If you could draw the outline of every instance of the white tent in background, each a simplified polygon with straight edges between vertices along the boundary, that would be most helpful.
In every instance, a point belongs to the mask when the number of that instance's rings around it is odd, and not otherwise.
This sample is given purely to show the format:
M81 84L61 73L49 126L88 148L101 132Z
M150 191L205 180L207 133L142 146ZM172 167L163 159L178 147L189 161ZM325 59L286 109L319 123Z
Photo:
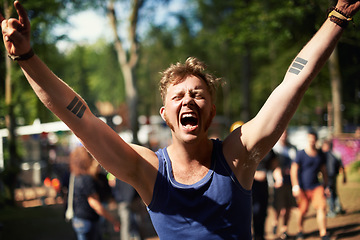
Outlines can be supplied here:
M44 132L50 133L51 132L66 131L70 131L66 124L61 121L46 123L41 123L39 119L36 119L32 125L25 126L21 126L17 128L15 133L17 136L28 135L36 134L40 134ZM9 134L8 129L0 129L0 172L4 167L3 145L3 139L4 137L8 137Z

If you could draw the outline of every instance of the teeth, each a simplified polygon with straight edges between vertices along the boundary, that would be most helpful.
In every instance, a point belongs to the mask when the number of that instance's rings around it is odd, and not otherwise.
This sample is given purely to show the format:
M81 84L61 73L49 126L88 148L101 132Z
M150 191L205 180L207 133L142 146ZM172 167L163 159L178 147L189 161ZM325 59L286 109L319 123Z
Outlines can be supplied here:
M185 114L181 117L183 118L190 117L195 117L195 114L193 114L187 113L189 114Z

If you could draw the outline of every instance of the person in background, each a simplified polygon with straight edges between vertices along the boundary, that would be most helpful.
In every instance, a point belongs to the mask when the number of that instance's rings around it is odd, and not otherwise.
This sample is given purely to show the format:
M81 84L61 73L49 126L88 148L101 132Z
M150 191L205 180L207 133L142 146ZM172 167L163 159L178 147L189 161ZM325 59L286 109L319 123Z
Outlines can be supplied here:
M93 176L93 161L95 161L91 155L87 151L84 147L77 147L70 153L70 172L75 176L74 183L73 204L74 216L72 220L72 225L78 240L97 240L102 239L99 222L99 216L102 216L113 225L115 231L119 231L120 227L120 223L104 208L100 201L99 195L96 191L96 181Z
M341 158L333 152L332 144L332 140L325 140L322 145L322 150L325 155L326 159L326 165L328 176L328 184L330 192L328 199L329 210L327 216L331 218L336 216L338 214L342 214L345 212L342 207L337 191L337 177L339 173L339 170L341 170L343 174L343 183L346 183L346 174Z
M296 201L292 194L292 189L290 175L291 164L295 159L297 151L296 147L291 144L288 140L288 133L286 129L281 136L279 140L275 145L273 149L278 156L278 160L279 166L273 171L274 185L274 197L273 206L275 210L275 219L272 221L273 225L273 234L276 235L278 227L279 221L282 217L283 221L283 225L281 226L280 233L281 231L280 239L284 240L288 238L288 224L292 208L296 207Z
M274 170L274 169L277 164L277 156L272 149L264 158L260 163L255 173L254 180L252 188L252 196L253 202L252 206L253 210L253 230L254 240L265 240L265 223L267 215L268 204L269 200L269 194L268 189L269 187L267 179L267 173Z
M120 219L121 226L120 233L120 240L140 239L134 216L134 214L131 209L131 204L136 194L135 189L130 185L116 178L111 174L108 178L109 184L111 187L114 198L118 206L118 215Z
M313 131L308 131L307 138L308 142L306 148L297 153L295 160L292 164L290 174L291 174L292 192L298 203L299 212L298 221L298 230L297 239L304 239L303 228L305 217L309 207L310 202L316 210L316 214L320 237L324 240L330 240L329 236L327 235L326 222L326 199L325 194L329 194L329 189L323 187L328 185L328 181L326 167L326 159L323 153L316 148L317 140L317 134ZM322 173L323 180L323 184L321 184L318 178L319 171Z
M100 202L106 210L107 208L108 210L109 202L113 199L111 187L109 185L106 172L97 161L93 161L91 168L91 172L90 172L93 177L95 181L95 187L97 194L98 192ZM100 224L101 235L105 237L111 232L111 227L104 217L100 216L99 222Z

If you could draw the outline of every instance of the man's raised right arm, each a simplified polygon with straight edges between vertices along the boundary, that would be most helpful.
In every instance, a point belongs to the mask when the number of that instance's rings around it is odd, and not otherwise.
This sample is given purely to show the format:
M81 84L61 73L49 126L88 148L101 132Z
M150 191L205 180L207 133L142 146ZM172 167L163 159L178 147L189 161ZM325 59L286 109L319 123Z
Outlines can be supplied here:
M17 61L33 90L46 107L64 121L89 151L101 165L121 180L125 181L134 186L143 197L145 202L149 202L156 177L158 165L156 155L150 150L137 146L131 146L121 139L118 134L114 131L102 121L92 114L84 100L63 81L56 76L35 54L28 59ZM0 13L0 18L4 43L6 49L10 55L20 56L26 54L31 50L30 41L30 24L26 12L17 0L14 4L20 19L13 19L5 20Z

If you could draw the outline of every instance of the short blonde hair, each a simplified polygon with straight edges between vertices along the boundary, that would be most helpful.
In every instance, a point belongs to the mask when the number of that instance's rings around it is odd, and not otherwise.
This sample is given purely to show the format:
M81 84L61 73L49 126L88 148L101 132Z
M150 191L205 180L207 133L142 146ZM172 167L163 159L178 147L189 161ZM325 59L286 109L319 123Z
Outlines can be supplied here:
M188 57L184 64L179 62L174 65L173 63L169 68L162 72L162 77L160 81L160 92L163 103L165 102L166 95L167 93L167 89L170 84L177 84L183 81L187 77L192 75L197 77L205 82L211 95L212 102L215 102L216 96L216 89L221 82L221 78L217 78L211 74L206 72L207 67L204 63L193 57Z

